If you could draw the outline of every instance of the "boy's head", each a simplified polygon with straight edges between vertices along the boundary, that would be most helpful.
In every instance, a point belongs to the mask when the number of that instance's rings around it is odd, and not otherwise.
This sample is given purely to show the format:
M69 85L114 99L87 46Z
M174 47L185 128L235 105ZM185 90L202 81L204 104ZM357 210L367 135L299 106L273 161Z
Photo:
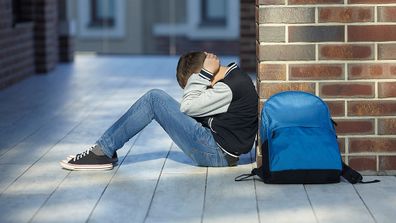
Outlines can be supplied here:
M176 74L177 80L181 88L185 89L184 88L190 76L194 73L199 73L202 68L206 55L204 52L191 52L181 56L178 62L177 67Z

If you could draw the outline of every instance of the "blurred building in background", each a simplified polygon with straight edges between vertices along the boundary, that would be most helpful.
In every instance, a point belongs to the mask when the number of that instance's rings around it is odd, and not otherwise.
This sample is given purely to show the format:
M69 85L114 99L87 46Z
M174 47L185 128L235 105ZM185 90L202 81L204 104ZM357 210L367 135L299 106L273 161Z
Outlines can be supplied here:
M240 17L240 0L136 0L132 1L124 0L68 0L71 17L75 19L76 33L76 51L92 51L100 53L121 54L161 54L172 55L194 50L208 50L224 55L239 55Z
M0 0L0 89L11 85L26 77L36 74L45 74L56 67L59 62L73 62L74 51L81 51L110 54L147 55L155 54L166 55L178 55L189 51L202 50L224 55L240 56L241 67L246 71L252 73L256 73L256 60L255 56L256 44L255 36L256 24L254 20L255 12L255 0L97 0Z

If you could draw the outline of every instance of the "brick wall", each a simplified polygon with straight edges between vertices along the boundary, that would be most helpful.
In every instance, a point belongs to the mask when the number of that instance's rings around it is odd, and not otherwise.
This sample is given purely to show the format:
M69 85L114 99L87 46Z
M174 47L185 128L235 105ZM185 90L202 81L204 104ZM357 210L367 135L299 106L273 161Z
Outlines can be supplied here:
M0 89L1 89L12 84L33 74L34 74L33 39L33 23L29 22L23 22L14 24L12 13L12 9L11 0L0 0L0 73Z
M46 73L55 67L58 61L58 56L59 52L58 45L58 0L20 0L22 6L21 8L22 13L21 18L28 21L32 21L34 24L33 36L34 40L34 50L35 72L38 73Z
M58 62L59 51L58 44L58 0L34 0L33 3L34 7L34 11L33 20L35 24L34 28L35 48L35 53L36 73L45 73L49 71L55 67Z
M72 62L74 59L74 39L72 36L68 35L60 35L58 39L59 49L59 61L62 62Z
M60 34L58 30L58 0L26 0L14 1L14 4L20 3L18 10L13 11L12 0L0 0L0 82L0 89L4 88L18 81L35 73L46 73L55 67L59 60L68 61L73 61L73 39L70 35ZM67 17L63 20L67 23Z
M256 73L256 67L257 63L255 54L256 46L256 34L255 11L255 3L254 5L255 0L240 0L240 54L239 52L240 58L240 68L246 72L252 73Z
M72 62L74 59L74 39L71 20L68 15L67 8L67 0L58 0L58 36L59 34L58 41L58 49L59 53L58 58L60 62Z
M396 0L256 0L256 16L257 34L256 51L258 63L258 87L260 98L262 103L273 94L285 90L300 90L316 94L326 101L334 118L338 123L337 131L339 136L340 149L346 162L356 169L370 173L396 173L396 167Z

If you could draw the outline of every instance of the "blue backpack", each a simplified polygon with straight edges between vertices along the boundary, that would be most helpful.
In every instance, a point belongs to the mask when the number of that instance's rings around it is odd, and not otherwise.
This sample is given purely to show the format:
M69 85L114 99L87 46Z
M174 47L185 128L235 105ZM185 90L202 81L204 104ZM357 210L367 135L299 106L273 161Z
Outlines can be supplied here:
M238 177L234 180L240 181L252 176L257 175L266 183L286 184L293 183L301 184L334 183L339 182L341 174L352 183L362 182L362 176L342 162L341 155L339 150L335 128L328 107L319 97L305 92L293 91L286 91L274 95L266 101L261 114L260 131L262 150L262 166L253 170L251 174L245 174Z

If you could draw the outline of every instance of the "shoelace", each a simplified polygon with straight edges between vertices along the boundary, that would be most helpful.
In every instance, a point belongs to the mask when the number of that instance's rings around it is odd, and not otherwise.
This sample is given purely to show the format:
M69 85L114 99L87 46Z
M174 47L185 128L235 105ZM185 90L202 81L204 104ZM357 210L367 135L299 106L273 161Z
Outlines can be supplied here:
M87 155L92 151L94 147L92 145L92 147L81 153L76 155L74 158L74 161L76 161L82 158Z

